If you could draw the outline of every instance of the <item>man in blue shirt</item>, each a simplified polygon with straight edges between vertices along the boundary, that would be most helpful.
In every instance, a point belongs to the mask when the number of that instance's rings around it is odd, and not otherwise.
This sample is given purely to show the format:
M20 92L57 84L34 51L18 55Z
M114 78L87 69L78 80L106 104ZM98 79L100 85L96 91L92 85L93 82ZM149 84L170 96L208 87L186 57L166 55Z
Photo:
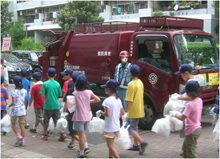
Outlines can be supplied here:
M125 50L120 52L119 57L121 59L121 63L118 64L115 69L115 73L114 78L119 84L118 94L122 102L123 107L125 108L126 105L125 98L128 84L131 80L130 73L130 69L131 63L128 62L129 53Z

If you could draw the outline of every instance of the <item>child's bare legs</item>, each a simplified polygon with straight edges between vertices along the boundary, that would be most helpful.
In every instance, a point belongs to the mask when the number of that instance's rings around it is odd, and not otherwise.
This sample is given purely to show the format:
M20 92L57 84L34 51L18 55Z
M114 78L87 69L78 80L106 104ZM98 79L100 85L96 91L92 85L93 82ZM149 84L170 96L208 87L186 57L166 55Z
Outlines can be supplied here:
M83 132L78 132L79 138L79 145L80 151L80 155L84 155L84 151L85 139L85 133Z
M140 143L144 142L143 141L138 132L134 130L133 130L131 131L130 132L130 133L134 139L134 144L137 145Z
M114 146L114 138L106 138L107 145L109 150L109 157L119 158L119 155L115 147Z
M19 126L21 130L21 134L23 141L24 144L25 134L26 134L25 131L25 123L20 122L19 125Z

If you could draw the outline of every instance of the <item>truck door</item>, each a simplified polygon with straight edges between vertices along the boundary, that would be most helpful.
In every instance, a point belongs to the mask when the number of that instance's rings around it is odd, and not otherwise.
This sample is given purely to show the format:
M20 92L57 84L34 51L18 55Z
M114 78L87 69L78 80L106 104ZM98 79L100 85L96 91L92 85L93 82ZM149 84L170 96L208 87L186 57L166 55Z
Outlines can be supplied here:
M175 82L172 77L172 65L170 48L169 43L169 37L165 35L144 34L140 34L135 37L135 46L136 54L133 56L136 56L136 63L140 66L142 71L141 75L141 79L144 84L145 90L145 125L150 124L155 116L155 112L163 112L164 103L168 100L168 96L171 92L173 85L175 85Z

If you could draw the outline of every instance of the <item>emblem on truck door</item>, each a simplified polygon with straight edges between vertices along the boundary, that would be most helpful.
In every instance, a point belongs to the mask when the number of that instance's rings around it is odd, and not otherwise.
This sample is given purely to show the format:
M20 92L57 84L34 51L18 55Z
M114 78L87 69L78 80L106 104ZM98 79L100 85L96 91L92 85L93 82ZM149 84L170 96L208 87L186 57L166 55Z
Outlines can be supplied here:
M148 78L149 83L151 83L153 85L157 83L158 79L157 75L155 73L151 73Z

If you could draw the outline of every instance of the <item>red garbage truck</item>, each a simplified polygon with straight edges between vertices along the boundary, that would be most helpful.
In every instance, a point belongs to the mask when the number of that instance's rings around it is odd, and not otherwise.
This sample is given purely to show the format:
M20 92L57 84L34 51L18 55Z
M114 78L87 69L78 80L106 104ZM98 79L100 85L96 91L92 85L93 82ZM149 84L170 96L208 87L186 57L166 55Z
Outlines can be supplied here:
M190 64L193 68L193 78L199 81L201 87L200 91L200 95L204 103L204 107L209 106L214 102L219 82L219 74L217 69L218 65L218 52L214 38L210 34L203 31L203 21L198 19L183 18L177 17L164 16L160 17L144 17L140 18L140 23L126 23L120 22L83 24L76 26L75 31L57 33L54 41L48 44L45 51L39 60L40 64L43 68L43 79L47 80L47 69L51 66L55 67L57 71L57 80L61 82L60 72L66 67L70 67L85 74L91 83L95 83L97 87L93 87L98 90L98 86L104 83L109 79L114 77L115 66L120 62L119 57L120 51L127 50L130 55L129 59L131 63L139 65L142 71L140 77L144 84L145 117L140 122L139 126L143 129L150 129L156 118L162 114L164 106L171 94L178 92L183 82L181 78L175 74L181 64Z

